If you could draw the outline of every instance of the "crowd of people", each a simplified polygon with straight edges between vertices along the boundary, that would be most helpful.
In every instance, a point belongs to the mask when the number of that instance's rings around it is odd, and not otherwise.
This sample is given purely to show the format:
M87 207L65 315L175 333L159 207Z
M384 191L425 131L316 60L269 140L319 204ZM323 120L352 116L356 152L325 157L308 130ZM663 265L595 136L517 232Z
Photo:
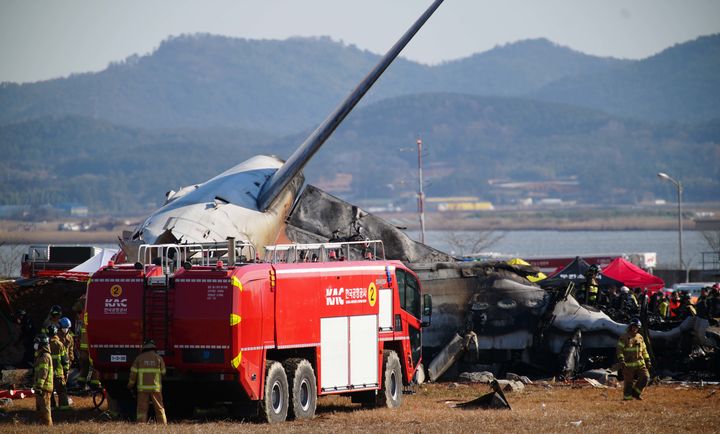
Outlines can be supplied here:
M585 275L585 283L576 295L580 301L585 304L597 307L606 312L614 319L626 321L639 315L643 306L647 304L647 314L652 317L654 321L682 321L689 316L698 316L707 320L713 325L720 324L720 283L702 289L699 297L694 301L687 291L679 291L667 292L660 290L653 292L640 288L631 289L626 286L601 288L598 284L599 267L592 265Z
M99 374L92 367L82 313L84 306L84 296L73 305L74 329L72 319L63 315L62 306L53 305L38 331L26 311L20 309L16 311L14 319L19 331L18 342L23 350L22 365L34 367L33 387L36 397L36 409L42 422L48 425L52 425L51 408L59 410L71 410L71 402L68 397L68 385L71 380L72 385L79 389L100 388ZM70 378L70 372L74 367L79 373ZM53 399L57 394L57 400Z

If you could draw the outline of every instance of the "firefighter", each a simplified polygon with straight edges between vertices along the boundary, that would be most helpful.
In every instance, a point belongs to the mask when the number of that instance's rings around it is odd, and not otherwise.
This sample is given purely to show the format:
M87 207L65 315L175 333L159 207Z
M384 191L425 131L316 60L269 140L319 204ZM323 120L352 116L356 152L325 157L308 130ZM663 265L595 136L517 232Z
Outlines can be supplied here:
M24 352L22 361L23 363L23 367L28 367L33 365L34 361L34 339L36 335L33 323L25 310L19 309L16 313L14 318L16 323L20 329L20 342L22 343Z
M48 333L50 350L53 366L53 378L54 390L58 396L58 404L57 406L59 410L65 410L70 409L66 385L67 372L69 371L69 365L66 348L58 336L58 329L55 325L51 324L47 327ZM54 396L51 399L51 404L54 408L56 404Z
M620 337L617 346L617 358L623 374L624 384L623 400L642 399L641 395L649 379L649 370L651 366L649 357L643 337L639 332L641 325L639 318L632 318L625 334Z
M62 316L62 310L61 306L57 305L53 305L50 310L48 315L42 325L41 333L47 334L48 330L47 329L49 325L54 325L59 328L59 321Z
M93 389L99 390L101 388L101 384L99 380L99 373L94 369L92 361L89 355L89 346L87 336L87 327L86 314L83 314L81 320L79 321L80 325L79 347L78 356L80 369L80 373L77 380L81 386L87 388L88 386Z
M680 296L680 304L677 310L677 319L682 320L688 317L697 315L696 309L691 302L690 296L687 292L683 292Z
M621 310L628 316L636 315L639 311L639 306L637 300L632 292L626 286L622 286L620 290L621 292Z
M131 367L129 380L127 386L131 391L136 388L137 392L137 422L145 423L148 419L149 402L151 398L157 419L163 424L167 424L167 421L163 404L162 393L162 377L166 372L164 361L156 352L156 347L153 340L147 339L143 345L141 354L136 357Z
M695 309L698 317L705 319L709 319L709 310L708 306L709 298L709 293L712 288L706 287L701 289L701 292L695 304Z
M589 267L584 277L585 277L584 291L586 304L591 305L596 305L597 303L599 288L597 281L597 277L599 273L599 267L594 264Z
M675 319L677 319L677 309L679 308L680 304L680 300L678 291L674 291L671 295L670 297L669 304L669 312L670 318Z
M42 334L35 338L34 346L37 353L34 365L34 376L33 387L36 398L36 409L39 420L45 425L52 426L52 421L50 400L53 392L53 364L50 352L49 340L46 335Z
M669 310L669 303L667 299L663 294L659 292L660 294L658 300L659 300L658 307L658 312L662 319L664 320L668 318Z
M59 324L60 328L58 332L58 337L65 347L67 352L68 364L71 368L75 364L74 343L74 337L71 331L71 321L68 317L64 317L60 319ZM68 375L69 371L66 371L65 374L66 382Z
M708 314L709 320L711 325L717 325L719 321L720 313L720 287L719 289L717 283L711 290L707 302L708 310Z

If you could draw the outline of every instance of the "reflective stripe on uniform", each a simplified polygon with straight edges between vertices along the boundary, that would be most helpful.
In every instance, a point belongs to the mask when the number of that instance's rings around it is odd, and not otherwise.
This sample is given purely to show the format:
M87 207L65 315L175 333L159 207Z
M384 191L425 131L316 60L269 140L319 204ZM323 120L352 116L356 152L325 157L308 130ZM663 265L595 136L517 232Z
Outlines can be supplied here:
M150 391L157 392L161 391L161 374L162 372L160 368L138 368L137 371L139 380L137 384L138 391ZM144 378L145 380L144 374L153 374L153 384L144 384Z

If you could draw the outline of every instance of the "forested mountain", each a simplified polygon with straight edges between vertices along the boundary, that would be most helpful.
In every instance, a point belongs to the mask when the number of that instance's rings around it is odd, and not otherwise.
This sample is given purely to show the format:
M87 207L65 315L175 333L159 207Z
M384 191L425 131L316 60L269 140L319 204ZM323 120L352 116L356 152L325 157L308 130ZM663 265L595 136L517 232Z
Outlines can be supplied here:
M490 180L545 182L561 179L577 180L576 199L586 203L627 203L667 196L669 186L656 180L657 171L666 171L683 180L686 200L720 200L720 69L720 36L715 35L675 46L640 62L587 56L542 39L509 44L463 59L430 67L401 59L391 66L362 104L348 118L305 170L309 182L328 180L341 173L352 175L352 190L339 194L348 199L401 196L414 190L415 154L399 149L412 147L419 134L426 141L428 196L471 195L499 201ZM0 205L82 203L97 211L141 212L163 203L165 191L203 181L255 154L266 153L286 158L377 61L378 55L323 38L256 41L195 34L167 40L151 55L131 57L100 72L23 85L4 83L0 88Z
M77 115L107 120L119 124L148 128L210 128L219 126L291 133L318 123L360 80L375 63L380 56L324 38L296 38L283 41L238 39L205 35L175 37L166 41L151 55L130 57L100 72L75 75L65 78L23 85L5 84L0 90L0 123L48 115ZM401 86L395 93L402 92L402 86L420 81L418 77L427 67L400 59L392 68L393 74L402 75Z
M674 124L659 125L615 117L593 110L516 98L471 96L458 94L437 93L399 97L378 102L353 112L306 168L306 178L311 184L344 172L352 175L353 191L343 194L345 198L397 197L415 189L416 154L400 148L412 148L419 133L425 142L427 191L429 196L472 195L493 199L489 179L510 179L520 181L541 181L576 177L585 203L635 203L649 194L665 195L665 185L656 180L657 171L667 171L683 179L687 200L720 200L720 121L708 122L698 126ZM166 191L205 180L255 154L266 153L286 158L304 138L307 132L278 139L242 130L154 131L123 127L85 118L67 117L39 119L0 127L0 136L7 158L0 161L0 204L83 202L95 209L138 211L160 205Z
M435 66L436 78L435 85L443 91L483 95L520 96L536 91L549 84L566 78L598 71L612 70L616 67L632 64L632 61L590 56L553 43L546 39L535 39L522 41L497 47L491 50L462 59Z
M112 211L135 212L155 207L163 202L166 191L205 180L257 153L271 153L275 151L268 146L273 138L265 134L232 129L153 131L117 126L104 121L77 117L66 116L62 117L47 117L0 126L0 147L3 151L3 157L0 161L0 205L35 205L74 203L83 204L96 211Z
M66 78L21 85L6 83L0 86L0 124L48 115L79 115L142 128L206 128L220 126L291 133L318 123L357 83L378 59L378 55L325 38L294 38L283 41L239 39L206 35L194 35L168 39L151 55L129 57L97 73L76 74ZM610 113L647 119L704 120L720 117L717 94L720 35L673 47L658 55L642 61L630 61L588 56L542 39L523 41L498 47L463 59L430 67L401 59L391 66L364 103L368 103L395 96L428 92L451 92L483 95L526 96L602 109Z
M606 112L636 118L661 121L700 121L720 117L720 34L698 38L693 41L673 46L656 55L639 62L632 62L621 67L605 69L600 68L561 79L542 87L539 91L531 93L531 97L600 109Z
M667 186L657 180L657 171L666 171L683 180L686 200L720 200L720 120L697 125L673 124L656 124L617 117L597 111L560 104L513 98L471 96L456 94L424 94L397 98L380 102L358 112L337 133L323 149L312 164L311 176L323 167L342 167L336 170L352 173L356 191L367 197L385 197L388 187L415 190L416 153L399 151L401 147L411 147L418 134L423 138L428 186L426 192L429 196L472 195L493 199L489 180L540 181L575 178L579 181L580 201L586 203L636 203L644 199L666 196Z

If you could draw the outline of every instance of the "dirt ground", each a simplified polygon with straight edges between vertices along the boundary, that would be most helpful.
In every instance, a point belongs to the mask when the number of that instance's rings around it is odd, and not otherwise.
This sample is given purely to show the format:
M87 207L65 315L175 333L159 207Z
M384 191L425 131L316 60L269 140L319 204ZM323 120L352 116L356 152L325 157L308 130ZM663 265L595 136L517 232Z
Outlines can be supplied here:
M580 432L584 433L697 432L707 433L720 432L720 385L703 386L669 385L652 386L647 389L643 401L622 402L620 388L600 389L585 386L581 388L558 384L527 386L523 392L506 394L513 410L463 410L449 407L449 402L468 401L489 391L489 386L444 383L419 386L414 395L404 395L400 409L363 409L346 397L324 397L319 400L316 418L310 421L290 422L272 426L253 422L234 421L221 411L203 411L186 420L172 421L167 428L157 424L139 425L127 422L108 421L100 411L92 409L92 400L87 397L75 397L73 412L54 412L55 432L76 433L178 432L193 433L246 432L431 432L456 433L479 432ZM41 426L35 424L34 398L13 401L0 416L0 432L33 432L42 430Z

